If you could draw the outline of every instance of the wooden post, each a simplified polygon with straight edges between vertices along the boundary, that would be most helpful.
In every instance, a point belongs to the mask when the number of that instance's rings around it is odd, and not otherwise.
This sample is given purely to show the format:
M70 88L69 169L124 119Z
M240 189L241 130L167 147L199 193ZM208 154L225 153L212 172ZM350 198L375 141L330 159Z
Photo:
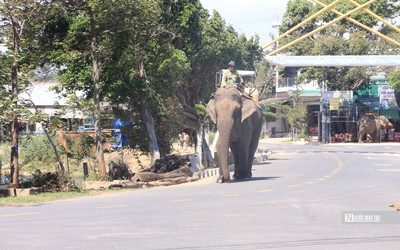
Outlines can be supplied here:
M86 162L84 162L83 165L84 179L86 179L89 175L88 167L88 163Z

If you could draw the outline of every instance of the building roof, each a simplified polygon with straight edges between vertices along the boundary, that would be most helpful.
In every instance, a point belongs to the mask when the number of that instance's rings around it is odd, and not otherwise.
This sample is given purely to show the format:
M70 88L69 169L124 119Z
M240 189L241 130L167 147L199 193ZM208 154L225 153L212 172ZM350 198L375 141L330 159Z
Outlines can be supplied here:
M59 115L63 118L83 118L85 115L82 110L70 109L65 110L61 115L60 112L60 107L57 107L56 104L66 107L68 98L61 95L51 89L61 83L55 82L32 82L31 88L27 91L23 93L20 93L19 97L20 99L29 100L33 102L38 110L40 110L44 114L51 115L49 116ZM79 96L83 96L83 92L78 92L77 95ZM30 110L34 111L33 107L31 107Z
M33 82L30 91L30 96L33 103L37 106L54 106L56 102L60 105L66 105L67 98L63 97L59 94L55 93L55 91L51 90L51 88L60 84L61 83L53 82ZM20 97L24 99L30 99L28 94L26 93L21 93Z

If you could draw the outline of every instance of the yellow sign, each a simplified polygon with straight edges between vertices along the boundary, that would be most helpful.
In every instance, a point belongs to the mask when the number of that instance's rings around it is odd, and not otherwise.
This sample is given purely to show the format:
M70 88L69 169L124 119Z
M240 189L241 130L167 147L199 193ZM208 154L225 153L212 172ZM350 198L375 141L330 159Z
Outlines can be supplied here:
M330 110L339 110L339 98L333 98L331 99L330 100Z

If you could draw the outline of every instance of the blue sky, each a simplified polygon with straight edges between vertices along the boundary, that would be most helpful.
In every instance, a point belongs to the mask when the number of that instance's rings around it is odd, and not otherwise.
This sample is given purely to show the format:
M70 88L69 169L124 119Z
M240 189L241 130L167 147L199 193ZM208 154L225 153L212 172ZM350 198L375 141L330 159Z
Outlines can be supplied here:
M201 0L202 5L212 13L212 10L217 10L225 20L229 24L233 26L238 33L243 33L248 37L258 34L260 38L260 45L264 45L271 40L269 33L273 33L276 37L277 33L277 29L272 27L273 23L278 21L280 22L285 11L288 0L228 0L230 1L222 0Z

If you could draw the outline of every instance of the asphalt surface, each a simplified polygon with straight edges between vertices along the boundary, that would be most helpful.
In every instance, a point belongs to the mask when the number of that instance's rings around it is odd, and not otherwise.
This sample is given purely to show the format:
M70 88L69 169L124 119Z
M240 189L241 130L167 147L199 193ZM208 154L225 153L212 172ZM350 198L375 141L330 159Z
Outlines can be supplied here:
M183 185L141 190L132 190L99 196L17 207L0 207L0 249L225 249L397 249L400 243L400 224L368 223L342 223L344 211L372 211L379 212L394 211L389 205L400 201L400 144L366 144L294 145L267 141L259 144L274 151L272 158L264 164L254 166L253 179L227 184L217 184L214 177Z

